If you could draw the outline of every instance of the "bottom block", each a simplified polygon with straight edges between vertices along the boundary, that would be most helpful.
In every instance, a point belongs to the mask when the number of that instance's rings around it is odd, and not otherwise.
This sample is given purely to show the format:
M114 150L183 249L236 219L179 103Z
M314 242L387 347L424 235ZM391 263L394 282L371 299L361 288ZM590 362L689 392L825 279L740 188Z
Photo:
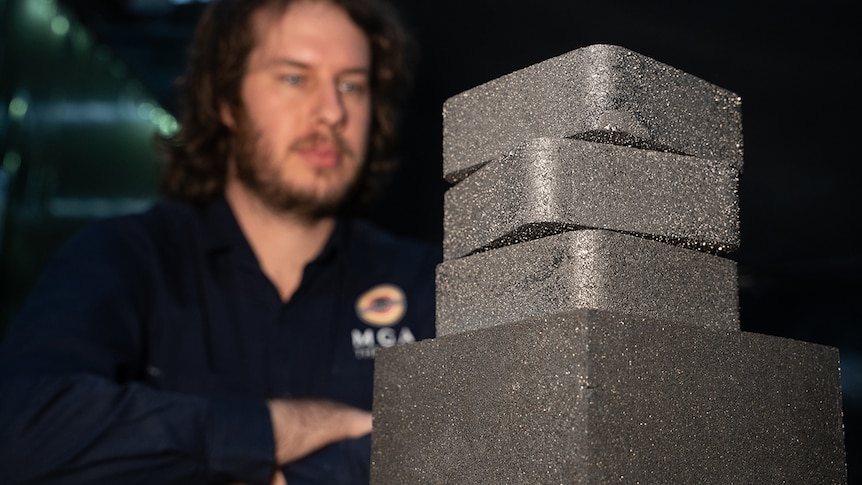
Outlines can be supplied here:
M376 360L371 479L374 485L413 484L442 484L751 483L824 484L846 483L846 474L837 349L771 336L652 321L595 310L575 311L447 336L381 351Z

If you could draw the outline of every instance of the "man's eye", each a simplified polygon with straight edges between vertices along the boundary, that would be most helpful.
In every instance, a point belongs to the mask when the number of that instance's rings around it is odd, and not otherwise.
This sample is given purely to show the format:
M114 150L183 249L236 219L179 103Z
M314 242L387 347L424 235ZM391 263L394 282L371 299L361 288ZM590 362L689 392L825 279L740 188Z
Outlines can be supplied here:
M343 81L338 83L337 87L339 92L344 93L358 93L360 94L366 92L366 87L364 83L351 81Z
M290 85L300 85L304 83L305 79L303 76L299 75L287 74L289 75L283 75L280 77L283 82Z

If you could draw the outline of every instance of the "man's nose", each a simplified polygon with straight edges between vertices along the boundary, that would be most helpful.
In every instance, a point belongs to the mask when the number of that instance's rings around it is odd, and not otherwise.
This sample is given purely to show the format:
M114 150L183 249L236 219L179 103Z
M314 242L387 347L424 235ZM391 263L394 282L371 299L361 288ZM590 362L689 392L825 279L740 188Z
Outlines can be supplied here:
M343 127L347 119L347 115L342 94L339 90L337 83L328 83L320 86L316 99L316 115L319 121L333 128L339 128Z

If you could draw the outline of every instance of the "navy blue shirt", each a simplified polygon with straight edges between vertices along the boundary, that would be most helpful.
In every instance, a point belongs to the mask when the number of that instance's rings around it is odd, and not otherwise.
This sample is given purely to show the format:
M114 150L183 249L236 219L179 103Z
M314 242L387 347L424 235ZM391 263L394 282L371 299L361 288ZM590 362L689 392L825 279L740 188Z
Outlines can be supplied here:
M305 268L299 288L287 303L282 302L274 285L265 276L226 202L222 199L201 207L172 202L160 203L146 213L99 222L64 245L48 265L0 349L0 483L269 483L275 455L266 397L323 397L371 410L373 390L373 356L376 349L434 337L434 268L442 256L438 248L398 239L357 220L340 221L320 255ZM284 468L289 485L367 483L371 440L367 437L330 446Z

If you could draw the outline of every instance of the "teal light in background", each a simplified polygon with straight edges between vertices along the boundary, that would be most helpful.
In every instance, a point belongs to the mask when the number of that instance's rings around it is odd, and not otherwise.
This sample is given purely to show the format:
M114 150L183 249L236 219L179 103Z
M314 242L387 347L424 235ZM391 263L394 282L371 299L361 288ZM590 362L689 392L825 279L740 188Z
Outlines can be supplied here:
M69 31L70 27L70 22L65 16L61 15L57 15L52 19L50 24L52 32L57 35L60 36L66 35Z
M157 200L161 164L154 146L154 134L172 134L179 126L173 116L163 109L110 46L102 44L60 0L0 0L0 94L0 137L3 146L0 150L0 288L0 337L34 283L43 263L60 243L95 219L144 210ZM123 0L149 2L153 0Z
M18 120L22 119L25 115L28 109L28 102L24 98L19 96L14 96L11 100L8 106L8 111L10 118L14 120Z
M151 114L154 110L156 106L151 103L146 101L139 104L138 109L138 114L141 119L150 119Z
M179 129L179 124L176 119L172 115L162 108L150 102L144 102L138 105L138 115L143 119L148 119L159 131L162 135L167 136L174 135Z
M21 157L19 153L13 150L6 153L3 159L2 166L3 171L9 174L15 174L21 166Z
M38 19L47 20L53 18L57 13L57 5L55 0L29 0L24 3L27 13Z
M162 135L166 136L170 136L176 133L179 129L179 125L173 116L167 114L157 125L159 130Z

